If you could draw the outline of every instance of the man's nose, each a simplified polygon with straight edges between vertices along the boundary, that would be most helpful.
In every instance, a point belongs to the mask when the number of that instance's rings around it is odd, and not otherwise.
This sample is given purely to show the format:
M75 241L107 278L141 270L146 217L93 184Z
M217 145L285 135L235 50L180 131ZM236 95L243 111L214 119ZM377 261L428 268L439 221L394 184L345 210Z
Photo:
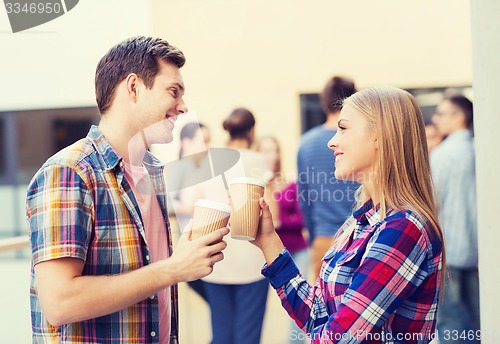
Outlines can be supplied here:
M181 115L181 114L185 114L189 111L188 110L187 106L183 100L181 100L179 104L178 104L176 109L178 114Z

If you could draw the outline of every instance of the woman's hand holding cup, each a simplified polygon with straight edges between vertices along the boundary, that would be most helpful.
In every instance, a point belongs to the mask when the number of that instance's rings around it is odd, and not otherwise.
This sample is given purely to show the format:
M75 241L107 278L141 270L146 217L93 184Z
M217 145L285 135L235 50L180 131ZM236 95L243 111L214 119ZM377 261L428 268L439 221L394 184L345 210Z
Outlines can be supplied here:
M260 219L259 226L256 239L250 242L252 243L261 249L265 257L267 263L270 264L276 259L284 247L280 239L275 230L273 223L272 215L270 211L269 207L264 198L259 198L259 204L262 211Z

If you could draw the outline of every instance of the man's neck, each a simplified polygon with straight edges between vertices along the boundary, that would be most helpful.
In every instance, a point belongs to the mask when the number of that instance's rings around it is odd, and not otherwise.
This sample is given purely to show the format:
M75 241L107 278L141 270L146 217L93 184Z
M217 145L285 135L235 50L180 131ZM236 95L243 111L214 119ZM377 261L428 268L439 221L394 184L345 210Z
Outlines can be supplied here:
M99 128L112 147L123 160L128 163L135 166L141 166L148 147L144 136L142 132L134 133L130 133L130 128L125 120L117 121L118 116L115 115L117 114L107 113L103 115L99 124Z
M468 128L464 127L458 127L460 128L455 128L455 130L454 130L447 135L447 137L451 136L457 133L469 132L470 130Z
M337 130L338 120L340 113L340 111L336 111L338 112L335 112L327 114L327 117L325 122L323 125L324 128L327 129L333 130Z

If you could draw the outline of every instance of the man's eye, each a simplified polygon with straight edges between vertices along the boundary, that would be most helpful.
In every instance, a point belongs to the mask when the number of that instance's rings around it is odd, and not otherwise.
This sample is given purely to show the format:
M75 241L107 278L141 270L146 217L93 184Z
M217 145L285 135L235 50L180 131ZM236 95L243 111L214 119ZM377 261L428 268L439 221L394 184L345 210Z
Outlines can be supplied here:
M173 88L171 89L172 95L175 99L178 95L178 90L175 88Z

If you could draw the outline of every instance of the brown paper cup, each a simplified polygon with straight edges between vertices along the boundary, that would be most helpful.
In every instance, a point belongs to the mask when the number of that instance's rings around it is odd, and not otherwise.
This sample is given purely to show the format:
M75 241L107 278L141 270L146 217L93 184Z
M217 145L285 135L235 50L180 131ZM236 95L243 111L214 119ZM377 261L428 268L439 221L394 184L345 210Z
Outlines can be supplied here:
M203 199L199 199L194 206L193 222L192 229L191 239L195 239L208 234L216 230L227 226L231 210L230 206L226 204Z
M263 196L265 185L261 180L253 178L235 178L230 182L229 189L231 200L231 207L232 211L230 219L231 237L235 239L246 240L250 241L256 238L260 216L261 209L259 205L259 199Z

